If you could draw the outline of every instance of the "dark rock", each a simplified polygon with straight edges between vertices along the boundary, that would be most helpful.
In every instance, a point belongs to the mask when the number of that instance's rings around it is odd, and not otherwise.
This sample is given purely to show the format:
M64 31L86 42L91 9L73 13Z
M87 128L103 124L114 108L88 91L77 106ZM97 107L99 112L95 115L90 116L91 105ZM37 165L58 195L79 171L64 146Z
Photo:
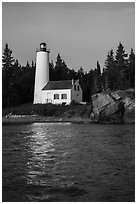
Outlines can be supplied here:
M125 91L117 90L119 91L111 92L104 92L96 94L92 96L92 104L93 108L90 117L92 122L99 123L117 123L130 122L134 122L135 104L134 96L134 92L133 90L129 90Z
M124 103L124 114L123 119L125 123L135 123L135 90L133 89L129 89L124 91L120 90L114 92L121 97L120 100L120 101Z

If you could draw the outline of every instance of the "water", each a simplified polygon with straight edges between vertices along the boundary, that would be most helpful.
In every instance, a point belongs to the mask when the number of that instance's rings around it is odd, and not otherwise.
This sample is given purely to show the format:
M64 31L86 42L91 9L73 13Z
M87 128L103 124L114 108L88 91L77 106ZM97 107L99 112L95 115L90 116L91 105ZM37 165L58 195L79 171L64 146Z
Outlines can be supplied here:
M27 202L35 201L40 202L44 201L61 202L59 201L68 202L76 201L79 202L129 202L135 200L134 196L135 192L134 171L135 166L134 155L135 151L134 125L103 125L60 123L32 123L34 124L8 125L3 125L3 172L2 177L3 191L2 200L8 202Z

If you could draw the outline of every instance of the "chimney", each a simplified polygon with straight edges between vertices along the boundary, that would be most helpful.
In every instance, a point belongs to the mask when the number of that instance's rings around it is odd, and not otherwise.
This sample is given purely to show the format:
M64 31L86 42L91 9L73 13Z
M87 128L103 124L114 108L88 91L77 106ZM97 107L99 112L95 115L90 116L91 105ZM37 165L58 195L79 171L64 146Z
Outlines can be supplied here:
M74 79L72 79L72 85L74 85Z

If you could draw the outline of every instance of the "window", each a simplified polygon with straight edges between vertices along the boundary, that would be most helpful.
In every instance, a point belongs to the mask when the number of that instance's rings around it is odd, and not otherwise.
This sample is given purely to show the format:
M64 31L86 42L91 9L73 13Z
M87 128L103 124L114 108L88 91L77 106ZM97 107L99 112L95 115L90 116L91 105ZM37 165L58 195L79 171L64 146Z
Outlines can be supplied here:
M79 92L79 86L78 84L77 89Z
M67 99L67 94L61 94L61 99Z
M74 90L76 90L76 85L74 85Z
M59 99L59 94L54 94L54 99L56 99L54 100Z

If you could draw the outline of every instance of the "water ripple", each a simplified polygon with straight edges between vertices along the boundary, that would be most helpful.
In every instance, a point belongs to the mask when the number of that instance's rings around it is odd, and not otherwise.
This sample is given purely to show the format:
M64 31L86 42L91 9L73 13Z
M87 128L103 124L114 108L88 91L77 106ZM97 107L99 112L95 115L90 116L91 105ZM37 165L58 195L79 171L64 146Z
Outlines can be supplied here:
M7 129L7 126L3 127L3 201L12 202L27 202L25 201L34 202L63 202L113 202L129 202L134 201L135 197L135 180L134 182L135 174L134 145L135 141L134 134L134 125L101 125L61 123L33 123L35 124L23 125L14 125Z

